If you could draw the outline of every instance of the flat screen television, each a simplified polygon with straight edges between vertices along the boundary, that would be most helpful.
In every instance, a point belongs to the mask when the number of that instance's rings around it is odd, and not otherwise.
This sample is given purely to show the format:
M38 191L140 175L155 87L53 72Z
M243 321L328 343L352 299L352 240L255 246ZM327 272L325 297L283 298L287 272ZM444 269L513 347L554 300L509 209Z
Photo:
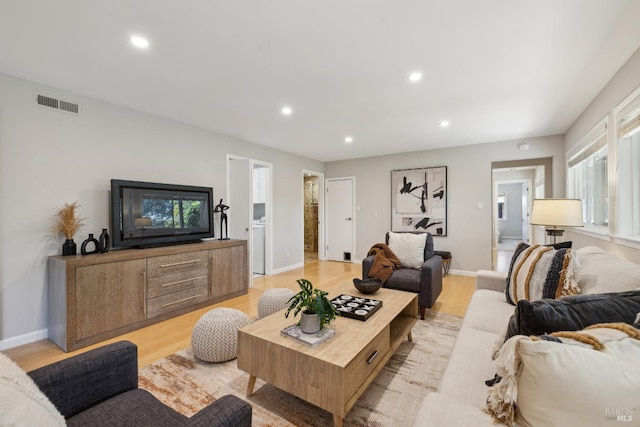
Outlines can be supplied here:
M151 247L196 242L204 238L214 237L213 216L213 189L205 187L120 180L111 180L111 226L113 247Z

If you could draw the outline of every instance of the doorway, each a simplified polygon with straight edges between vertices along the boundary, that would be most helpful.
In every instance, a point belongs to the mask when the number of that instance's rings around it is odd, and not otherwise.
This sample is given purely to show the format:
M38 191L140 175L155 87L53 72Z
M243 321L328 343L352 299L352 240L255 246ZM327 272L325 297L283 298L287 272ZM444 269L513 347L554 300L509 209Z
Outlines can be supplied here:
M513 251L519 242L529 243L531 241L529 220L531 200L531 179L503 180L496 179L495 183L497 226L497 248L502 251L505 250ZM497 171L496 176L501 175Z
M325 259L324 248L324 176L322 173L305 170L303 170L303 241L304 263L307 263Z
M227 155L227 203L230 207L228 211L228 238L247 240L249 273L251 271L251 276L271 274L272 267L272 164L239 156Z
M507 272L517 243L522 242L533 244L539 242L533 228L529 223L532 205L535 198L544 198L546 194L551 194L552 174L552 158L547 158L497 162L492 162L492 268L497 271Z
M267 243L270 239L267 231L271 229L268 225L267 218L271 218L269 211L270 207L271 183L271 169L270 165L262 162L253 161L252 166L252 246L253 254L252 258L253 270L254 275L265 275L267 272Z

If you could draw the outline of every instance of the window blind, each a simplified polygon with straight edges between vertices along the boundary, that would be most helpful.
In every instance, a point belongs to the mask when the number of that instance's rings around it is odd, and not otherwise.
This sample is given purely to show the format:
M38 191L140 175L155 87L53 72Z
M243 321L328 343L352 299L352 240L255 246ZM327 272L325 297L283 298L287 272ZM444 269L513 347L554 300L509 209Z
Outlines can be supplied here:
M606 125L604 132L596 137L593 142L569 159L568 163L569 167L573 167L583 161L603 148L607 146L607 138Z
M619 113L618 132L619 138L624 138L630 136L640 130L640 95L632 101Z

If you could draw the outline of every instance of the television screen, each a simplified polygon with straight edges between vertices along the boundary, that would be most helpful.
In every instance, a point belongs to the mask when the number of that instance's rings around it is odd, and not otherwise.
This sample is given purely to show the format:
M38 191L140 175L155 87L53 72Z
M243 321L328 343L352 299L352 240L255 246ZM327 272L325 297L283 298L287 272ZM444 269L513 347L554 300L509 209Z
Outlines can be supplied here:
M201 239L214 236L213 221L213 192L212 188L191 186L118 180L111 180L112 214L113 247L150 246L165 245L197 241Z

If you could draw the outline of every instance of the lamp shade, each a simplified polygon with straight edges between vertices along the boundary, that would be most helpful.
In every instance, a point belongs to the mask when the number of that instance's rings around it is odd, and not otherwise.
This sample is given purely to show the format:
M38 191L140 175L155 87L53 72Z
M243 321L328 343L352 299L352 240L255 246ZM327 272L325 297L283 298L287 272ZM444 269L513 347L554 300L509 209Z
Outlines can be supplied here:
M530 223L533 225L539 225L561 227L583 227L582 208L582 203L581 199L535 199L533 203L532 213Z

